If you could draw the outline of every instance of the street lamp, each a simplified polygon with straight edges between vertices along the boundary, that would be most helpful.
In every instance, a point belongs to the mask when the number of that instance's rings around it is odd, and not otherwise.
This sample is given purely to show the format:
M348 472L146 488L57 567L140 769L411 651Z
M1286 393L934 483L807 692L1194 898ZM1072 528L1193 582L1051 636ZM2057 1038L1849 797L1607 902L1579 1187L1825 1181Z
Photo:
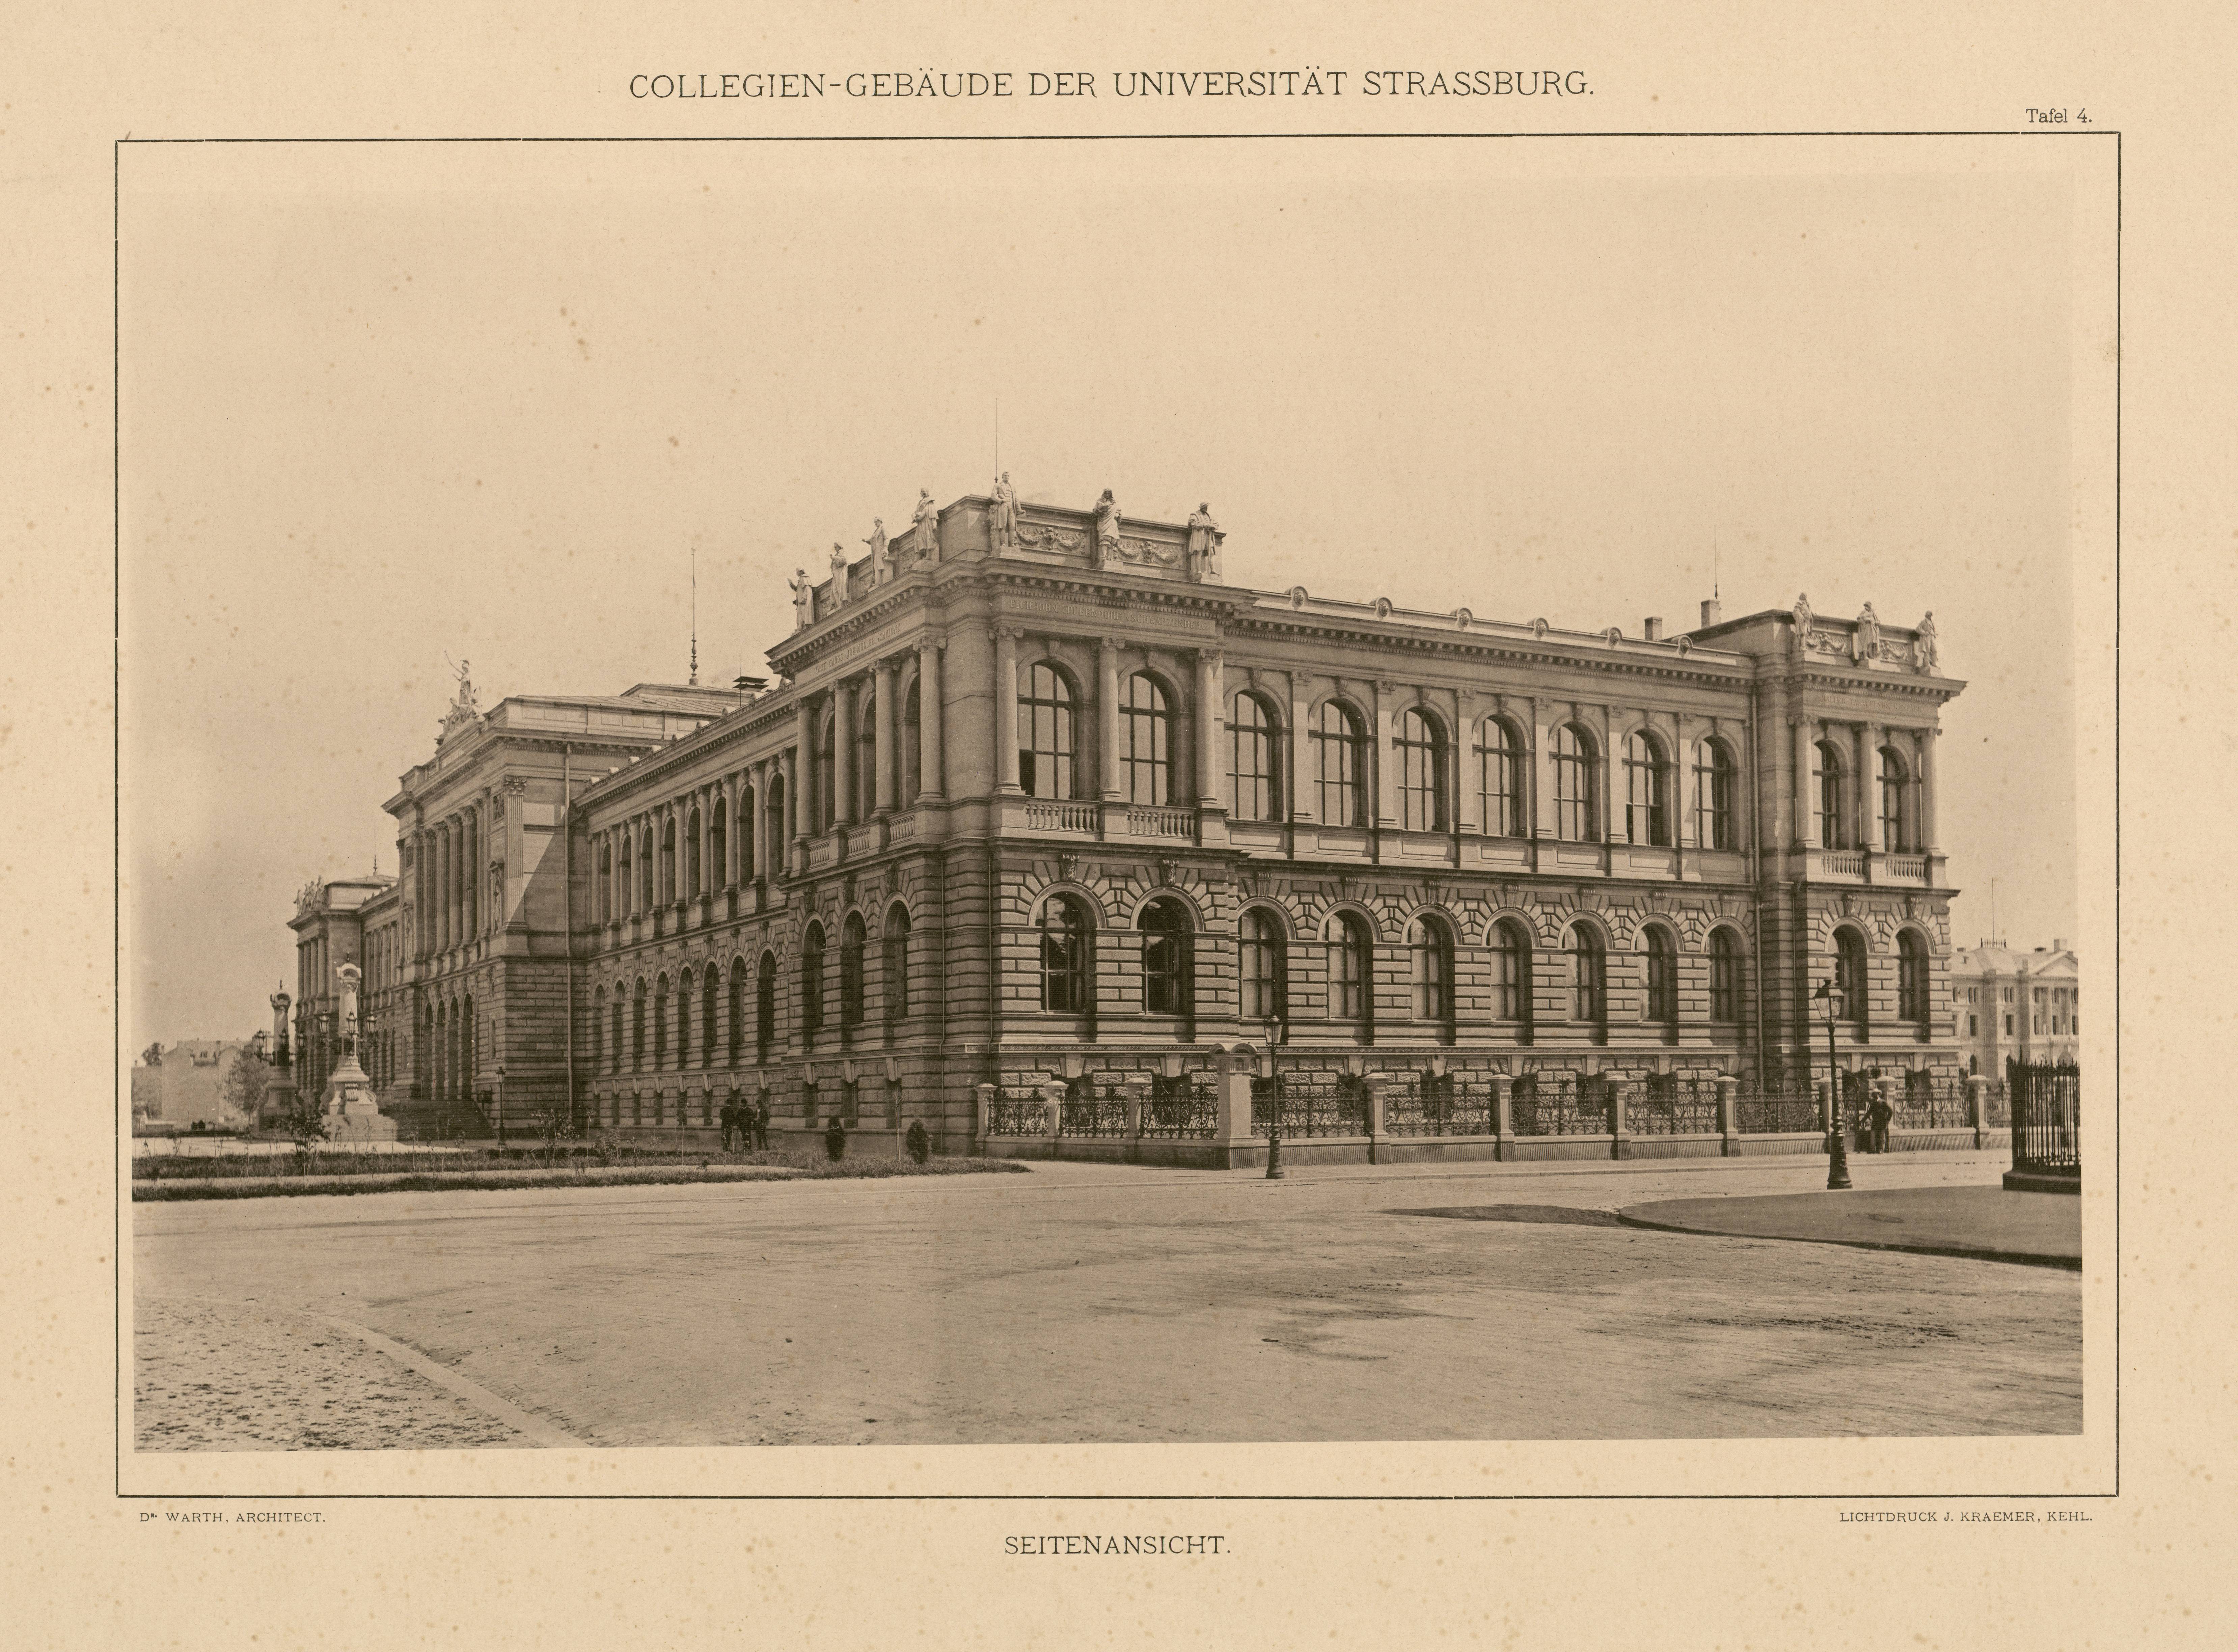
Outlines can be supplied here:
M1827 1190L1847 1190L1852 1186L1847 1166L1842 1102L1836 1065L1835 1029L1836 997L1831 980L1822 981L1812 995L1814 1001L1824 1004L1829 1049L1829 1109L1831 1126Z
M506 1075L506 1066L501 1061L495 1067L496 1091L496 1129L498 1151L501 1159L506 1146L504 1099L503 1090Z
M1279 1047L1288 1041L1288 1021L1277 1009L1262 1017L1268 1055L1269 1102L1269 1138L1266 1179L1279 1180L1287 1178L1280 1160L1280 1129L1282 1100L1278 1060Z

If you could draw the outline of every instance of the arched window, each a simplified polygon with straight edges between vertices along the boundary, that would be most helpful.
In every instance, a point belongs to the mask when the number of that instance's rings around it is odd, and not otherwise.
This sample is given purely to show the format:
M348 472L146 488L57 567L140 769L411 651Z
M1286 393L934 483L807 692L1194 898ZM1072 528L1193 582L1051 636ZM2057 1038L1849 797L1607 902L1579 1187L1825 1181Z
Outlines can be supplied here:
M1667 1029L1675 1028L1678 1019L1677 946L1670 932L1659 924L1647 925L1644 935L1646 968L1645 1021Z
M1924 1034L1930 1017L1930 952L1923 937L1916 930L1905 929L1899 934L1898 1018L1916 1027Z
M922 705L919 680L912 678L905 693L901 711L899 790L896 799L899 809L913 808L923 787L922 767Z
M1019 702L1020 737L1019 783L1028 796L1049 799L1070 799L1075 794L1075 697L1068 680L1052 665L1043 661L1030 666Z
M606 1057L606 993L602 985L594 992L594 1004L592 1020L592 1067L595 1072L604 1067Z
M1911 827L1913 812L1910 805L1909 771L1900 754L1891 746L1878 752L1881 768L1879 803L1882 840L1884 849L1890 853L1910 853L1917 848Z
M1277 760L1276 719L1265 702L1256 694L1247 692L1236 696L1229 724L1231 741L1230 796L1233 816L1240 820L1268 821L1282 818Z
M734 959L728 977L727 1005L728 1065L734 1069L742 1063L745 1022L745 967L742 959Z
M598 906L598 922L602 924L612 922L615 915L612 888L613 858L611 843L601 843L597 862Z
M851 912L844 922L840 950L840 987L842 1026L851 1028L859 1026L864 1020L866 928L861 915Z
M618 1073L621 1070L625 1050L624 1014L625 988L621 983L616 983L612 1007L610 1071Z
M1317 759L1317 808L1321 823L1340 827L1366 826L1366 743L1360 717L1350 706L1332 699L1323 704L1313 737Z
M1409 707L1400 717L1397 735L1400 825L1404 829L1425 831L1446 830L1446 747L1442 730L1436 719L1418 707Z
M1735 763L1730 750L1720 739L1705 739L1697 743L1695 773L1696 840L1700 848L1728 851L1736 847L1735 813Z
M1514 919L1500 919L1493 930L1493 1012L1494 1020L1520 1024L1527 1029L1532 1019L1531 940L1521 924Z
M1165 805L1172 800L1171 714L1162 687L1147 673L1132 674L1125 685L1121 708L1122 756L1127 800L1135 804Z
M829 832L836 824L838 803L836 753L837 713L827 713L822 721L812 794L815 802L818 831Z
M1440 1023L1451 1020L1453 964L1450 936L1441 921L1427 915L1414 919L1408 928L1406 939L1409 959L1410 1005L1413 1016L1418 1021Z
M1659 742L1645 731L1634 731L1624 743L1626 807L1626 841L1637 845L1670 846L1671 837L1668 806L1668 770Z
M1243 913L1239 928L1240 948L1241 1019L1247 1023L1288 1020L1286 935L1275 915L1262 909L1252 908Z
M770 869L780 876L784 875L787 844L786 814L787 803L785 783L781 776L772 776L768 787L769 796L763 815Z
M1731 929L1721 927L1712 930L1709 938L1711 973L1710 1013L1713 1023L1737 1025L1741 1018L1741 955L1738 941Z
M677 1009L677 1058L679 1069L688 1067L692 1060L692 1019L694 979L692 971L688 968L679 974Z
M1323 932L1328 954L1329 1014L1333 1020L1364 1023L1368 1020L1369 998L1368 990L1372 977L1372 940L1366 922L1357 913L1341 912L1332 916Z
M910 1015L909 942L911 921L906 906L897 902L889 909L882 935L882 981L887 1020L900 1021Z
M654 1041L653 1066L656 1070L665 1065L668 1038L668 978L664 972L657 977L653 990L652 1034Z
M621 838L615 917L627 915L633 890L632 835L626 832Z
M704 892L701 843L702 817L699 808L693 807L687 816L685 842L684 849L685 876L682 894L685 898L697 897Z
M636 982L632 1008L631 1049L632 1069L641 1071L645 1066L647 996L647 984L641 976Z
M1137 917L1142 937L1141 955L1145 1014L1183 1016L1190 1012L1192 966L1190 916L1181 902L1169 896L1148 902Z
M857 822L869 822L877 813L877 753L875 692L864 695L857 725L851 779L855 794L851 814Z
M1570 927L1566 944L1570 969L1572 1021L1598 1028L1606 1020L1606 958L1599 935L1587 925L1579 922Z
M1038 919L1042 1009L1051 1013L1078 1015L1087 1014L1090 1001L1090 981L1088 955L1089 930L1086 914L1076 901L1065 895L1051 895L1043 902Z
M756 1041L758 1062L766 1064L775 1041L777 1014L776 997L778 970L774 952L765 951L758 964L756 987Z
M739 792L739 806L737 820L738 883L751 883L757 876L756 844L757 841L756 827L758 800L756 790L751 786L742 786Z
M700 1048L702 1067L712 1067L715 1054L719 969L711 961L703 969L701 978Z
M804 1031L811 1039L823 1028L824 1018L824 935L820 923L811 922L805 932L801 957L802 1024Z
M679 897L677 828L677 817L672 814L663 814L656 895L656 900L662 904L673 903Z
M1567 841L1592 842L1599 840L1599 751L1591 734L1575 724L1565 724L1554 731L1553 757L1555 790L1555 825L1558 837Z
M1527 836L1525 828L1525 800L1523 790L1523 744L1511 724L1498 717L1486 719L1480 727L1477 754L1479 759L1482 830L1491 836Z
M1818 760L1818 820L1820 845L1828 849L1847 849L1850 845L1844 807L1843 763L1837 748L1830 742L1818 742L1814 748Z
M1854 928L1844 927L1836 931L1836 979L1837 1014L1839 1019L1855 1025L1862 1033L1867 1019L1867 955L1864 935Z
M639 849L639 899L638 911L649 912L656 903L656 857L652 829L649 826L640 834Z
M713 804L710 824L710 849L713 863L709 871L708 890L728 887L731 882L727 856L728 839L728 818L727 796L718 794Z

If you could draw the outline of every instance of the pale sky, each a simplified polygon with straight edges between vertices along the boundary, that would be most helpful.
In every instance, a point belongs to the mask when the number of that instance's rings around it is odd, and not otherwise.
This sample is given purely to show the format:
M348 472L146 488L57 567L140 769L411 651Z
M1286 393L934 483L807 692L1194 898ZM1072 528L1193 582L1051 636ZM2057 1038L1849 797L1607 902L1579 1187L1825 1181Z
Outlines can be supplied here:
M692 547L698 547L701 680L726 681L791 625L784 575L906 518L920 486L942 502L986 488L999 454L1025 496L1084 506L1109 486L1127 513L1175 520L1207 499L1224 526L1228 581L1580 627L1691 626L1716 564L1727 617L1792 603L1906 626L1934 610L1946 670L1970 684L1944 711L1941 818L1962 946L1987 933L1992 877L2001 933L2022 948L2076 935L2073 188L2052 146L1907 140L1747 142L126 147L122 165L122 817L128 1046L247 1034L277 981L293 990L292 895L310 877L396 869L394 823L379 805L432 749L454 659L469 657L485 708L509 692L604 692L685 676Z

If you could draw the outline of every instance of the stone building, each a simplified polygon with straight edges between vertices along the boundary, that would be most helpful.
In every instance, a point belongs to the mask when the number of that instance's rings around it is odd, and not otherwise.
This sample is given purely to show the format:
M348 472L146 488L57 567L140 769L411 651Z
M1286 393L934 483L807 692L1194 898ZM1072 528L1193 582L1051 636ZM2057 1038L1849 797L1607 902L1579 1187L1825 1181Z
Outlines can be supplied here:
M1954 951L1949 967L1959 1053L1965 1072L2002 1080L2008 1059L2036 1063L2079 1061L2079 974L2076 955L2063 939L2054 939L2049 946L2022 952L1986 939L1974 948Z
M351 962L363 968L393 928L395 909L395 879L376 873L356 877L311 881L298 893L295 915L288 922L296 937L296 973L290 1032L293 1081L299 1094L318 1097L341 1054L341 999L336 968Z
M879 1144L923 1120L944 1152L974 1144L976 1091L1131 1074L1170 1083L1281 1015L1289 1071L1735 1075L1775 1084L1824 1045L1808 995L1835 980L1844 1063L1956 1074L1944 862L1935 836L1939 708L1963 685L1940 674L1933 631L1813 617L1806 602L1666 636L1659 620L1592 632L1222 583L1222 534L1206 510L1179 524L1019 504L1005 491L933 507L868 557L793 582L794 630L767 651L780 684L751 693L642 685L612 699L519 697L483 715L463 686L436 750L392 798L403 866L390 997L373 995L384 1107L457 1116L505 1077L507 1109L568 1108L584 1124L674 1140L711 1130L726 1095L767 1096L780 1133L841 1115Z
M196 1124L210 1127L241 1127L251 1123L227 1103L224 1092L227 1077L236 1057L250 1047L246 1041L185 1040L168 1047L152 1045L131 1070L131 1110L134 1127L190 1131Z

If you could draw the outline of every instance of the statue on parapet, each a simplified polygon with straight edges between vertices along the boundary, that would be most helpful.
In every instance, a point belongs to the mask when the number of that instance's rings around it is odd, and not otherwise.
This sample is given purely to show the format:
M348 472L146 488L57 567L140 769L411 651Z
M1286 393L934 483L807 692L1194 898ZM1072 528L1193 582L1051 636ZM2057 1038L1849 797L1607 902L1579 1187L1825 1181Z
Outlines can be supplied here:
M1806 593L1799 593L1791 611L1796 651L1798 656L1807 652L1813 619L1813 613Z
M1938 669L1938 639L1931 610L1928 611L1917 626L1914 649L1916 664L1922 672L1936 672Z
M1868 602L1864 606L1856 622L1854 642L1857 660L1868 664L1878 655L1880 642L1880 625L1871 604Z
M797 569L795 576L788 583L796 615L795 631L808 629L813 623L813 584L806 575L804 569Z
M1111 489L1106 488L1102 493L1095 510L1095 533L1090 560L1092 566L1102 568L1106 558L1116 558L1120 550L1120 512Z
M937 543L938 512L929 490L921 489L919 500L913 512L912 556L917 561L937 561L938 554Z
M834 542L830 560L830 572L832 584L834 608L844 605L848 599L849 566L845 554L839 542Z
M874 518L873 533L864 541L871 551L871 578L874 583L882 582L893 577L895 572L891 564L889 551L889 539L883 527L882 519Z
M998 554L1006 554L1016 550L1017 543L1018 519L1018 501L1008 472L1003 472L994 485L992 493L993 503L990 513L990 541L993 550Z
M1202 582L1218 583L1221 577L1219 558L1220 548L1224 534L1210 513L1208 501L1200 506L1189 519L1188 556L1189 570L1193 578Z

